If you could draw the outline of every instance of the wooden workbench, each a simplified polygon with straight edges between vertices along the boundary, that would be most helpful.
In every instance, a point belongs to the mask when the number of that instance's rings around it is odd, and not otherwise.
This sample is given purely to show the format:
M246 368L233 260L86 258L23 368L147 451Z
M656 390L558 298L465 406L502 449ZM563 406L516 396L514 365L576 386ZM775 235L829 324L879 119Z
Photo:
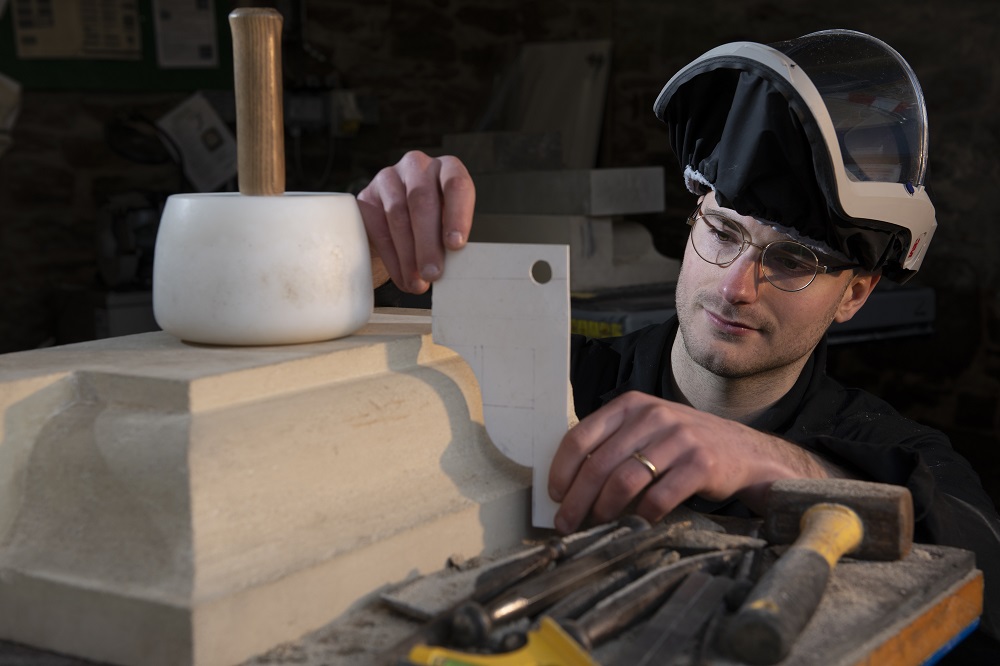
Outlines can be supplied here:
M905 666L922 664L974 628L982 611L983 578L972 553L958 549L916 544L911 554L900 562L868 562L846 559L837 566L818 611L781 666ZM374 595L322 629L246 662L243 666L381 666L380 653L416 629L419 624L387 609ZM15 663L19 666L85 666L88 662L0 642L0 663ZM618 639L596 648L594 655L598 663L612 665L619 648L632 637L628 632ZM737 666L737 662L713 655L706 662L712 666ZM663 663L689 663L682 654L676 661ZM436 574L447 578L447 571Z
M898 666L923 663L975 627L982 611L983 595L983 575L976 568L972 552L942 547L925 545L915 547L910 556L900 563L844 561L835 570L833 579L816 616L784 663L789 665Z
M834 571L830 584L816 615L781 666L905 666L922 664L974 628L982 611L983 579L971 552L942 546L916 545L910 555L900 562L869 562L844 559ZM419 624L387 609L374 597L332 624L299 641L247 662L247 666L282 666L290 664L353 666L383 666L378 654L416 629ZM611 666L620 647L641 630L641 625L613 641L598 647L593 654L599 663ZM737 662L716 656L707 659L710 666L736 666ZM682 658L675 663L689 663Z

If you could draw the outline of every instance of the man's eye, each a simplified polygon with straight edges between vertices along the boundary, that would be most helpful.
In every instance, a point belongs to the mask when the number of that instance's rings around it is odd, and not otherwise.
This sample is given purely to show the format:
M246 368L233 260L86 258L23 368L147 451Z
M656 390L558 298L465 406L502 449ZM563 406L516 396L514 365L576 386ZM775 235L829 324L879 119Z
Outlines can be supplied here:
M705 219L707 226L715 241L722 243L731 243L742 244L742 236L734 230L730 228L725 224L707 217Z
M815 263L804 258L793 254L778 252L767 258L767 262L777 270L787 274L807 274L815 271Z

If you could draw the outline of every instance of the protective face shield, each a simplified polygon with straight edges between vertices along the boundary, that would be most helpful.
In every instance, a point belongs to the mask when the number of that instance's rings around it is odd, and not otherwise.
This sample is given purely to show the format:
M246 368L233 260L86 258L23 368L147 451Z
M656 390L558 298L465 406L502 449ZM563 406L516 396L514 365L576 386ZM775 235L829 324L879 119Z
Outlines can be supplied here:
M927 121L922 91L912 70L895 50L874 37L854 31L830 30L771 45L748 42L727 43L704 54L672 77L653 104L657 117L667 124L672 148L680 161L689 188L700 195L713 188L721 205L787 229L804 242L811 239L846 256L869 270L881 269L886 276L902 283L918 270L936 227L935 212L924 186L927 164Z

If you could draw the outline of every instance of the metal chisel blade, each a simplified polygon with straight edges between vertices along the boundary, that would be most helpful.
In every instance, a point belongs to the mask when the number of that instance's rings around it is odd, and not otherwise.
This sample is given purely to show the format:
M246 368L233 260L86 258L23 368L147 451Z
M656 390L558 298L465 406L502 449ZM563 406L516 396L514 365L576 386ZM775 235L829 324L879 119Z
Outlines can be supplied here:
M669 598L648 621L637 638L616 660L617 664L633 666L651 666L665 663L668 658L689 648L711 617L720 609L726 594L735 583L732 579L699 571L691 573Z

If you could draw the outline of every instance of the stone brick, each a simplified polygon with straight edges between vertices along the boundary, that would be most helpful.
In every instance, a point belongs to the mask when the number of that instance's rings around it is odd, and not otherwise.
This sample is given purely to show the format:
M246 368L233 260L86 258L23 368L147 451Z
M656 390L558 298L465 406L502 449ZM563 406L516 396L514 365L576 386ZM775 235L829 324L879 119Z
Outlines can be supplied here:
M379 319L349 338L308 345L230 348L186 344L161 332L4 356L0 365L0 412L6 428L0 455L0 592L0 632L6 639L111 664L235 664L324 624L379 587L440 568L451 554L493 554L513 547L529 534L530 473L500 455L486 436L481 397L473 370L455 353L431 342L429 317L406 312Z

